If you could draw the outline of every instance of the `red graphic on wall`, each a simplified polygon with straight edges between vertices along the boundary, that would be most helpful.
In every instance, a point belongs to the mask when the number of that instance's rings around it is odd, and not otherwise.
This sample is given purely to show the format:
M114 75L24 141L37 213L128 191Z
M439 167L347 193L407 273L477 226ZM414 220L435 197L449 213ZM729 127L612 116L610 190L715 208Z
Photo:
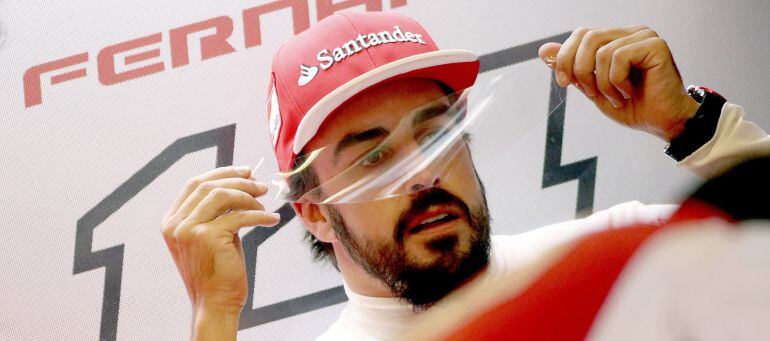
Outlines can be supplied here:
M213 18L171 29L169 33L169 41L164 41L161 32L104 47L98 52L96 60L99 82L106 86L117 84L163 71L169 67L176 68L189 64L190 48L188 42L191 34L213 29L214 33L200 37L200 51L201 61L236 52L237 48L226 41L234 32L234 19L228 16L218 16ZM33 66L25 71L23 79L25 108L43 104L42 91L44 76L46 80L50 79L50 86L64 82L87 77L85 65L91 61L88 51L67 57ZM261 17L266 14L279 11L290 10L294 35L310 27L310 0L278 0L243 10L241 19L243 30L244 45L242 50L262 45ZM338 11L353 7L364 6L367 11L382 11L384 0L348 0L336 2L332 0L315 0L317 20L321 20ZM407 0L389 0L391 9L407 5ZM116 67L116 55L124 56L120 65L126 70L118 71ZM130 67L140 62L145 62L143 66ZM165 59L164 55L170 55L170 61Z

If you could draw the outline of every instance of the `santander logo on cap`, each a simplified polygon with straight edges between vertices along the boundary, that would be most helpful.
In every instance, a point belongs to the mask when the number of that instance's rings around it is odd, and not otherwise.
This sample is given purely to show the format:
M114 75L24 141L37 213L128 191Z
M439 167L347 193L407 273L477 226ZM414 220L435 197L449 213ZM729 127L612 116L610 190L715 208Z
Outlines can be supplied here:
M310 66L303 64L300 67L300 76L298 82L298 86L304 86L306 85L315 78L319 71L319 68L316 66Z
M317 66L300 65L300 76L298 82L298 86L304 86L311 82L319 72L319 66L320 66L320 70L326 70L332 67L336 62L340 62L348 57L370 48L383 44L400 43L404 42L409 43L427 44L423 38L423 34L417 34L410 32L403 32L400 27L396 25L393 31L374 32L366 34L360 34L355 38L348 41L340 47L337 47L331 50L327 49L321 50L317 55L317 60L320 64Z
M361 92L382 82L407 77L434 79L443 83L457 92L474 84L480 64L476 54L463 50L439 50L427 31L414 19L395 12L375 12L341 11L320 21L307 30L295 36L280 47L273 57L272 74L267 108L270 136L281 171L292 170L295 158L322 127L324 120L346 101Z

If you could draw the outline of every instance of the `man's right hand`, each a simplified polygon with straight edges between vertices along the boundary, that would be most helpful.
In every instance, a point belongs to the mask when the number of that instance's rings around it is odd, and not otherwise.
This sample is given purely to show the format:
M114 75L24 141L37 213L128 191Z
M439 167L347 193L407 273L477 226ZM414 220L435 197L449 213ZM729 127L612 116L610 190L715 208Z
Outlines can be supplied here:
M162 233L186 287L193 309L193 339L210 339L205 336L234 338L237 328L238 317L247 297L247 281L241 241L237 233L240 228L254 226L274 226L281 220L277 213L267 213L256 198L265 194L266 185L250 179L251 171L248 167L221 167L188 180L184 188L164 218L162 224ZM216 328L221 330L212 330L212 321Z

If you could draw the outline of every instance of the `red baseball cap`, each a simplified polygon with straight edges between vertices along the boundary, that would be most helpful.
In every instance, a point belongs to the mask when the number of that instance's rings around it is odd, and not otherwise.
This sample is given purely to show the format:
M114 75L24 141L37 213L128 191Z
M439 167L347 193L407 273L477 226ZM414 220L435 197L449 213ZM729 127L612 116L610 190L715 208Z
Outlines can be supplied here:
M424 78L439 80L457 92L475 84L479 69L478 56L470 51L460 50L439 50L427 31L412 18L393 12L339 12L320 21L308 30L296 36L278 49L273 59L267 106L269 129L275 153L281 172L291 170L295 158L315 135L327 117L338 107L357 94L373 86L386 81L405 78Z

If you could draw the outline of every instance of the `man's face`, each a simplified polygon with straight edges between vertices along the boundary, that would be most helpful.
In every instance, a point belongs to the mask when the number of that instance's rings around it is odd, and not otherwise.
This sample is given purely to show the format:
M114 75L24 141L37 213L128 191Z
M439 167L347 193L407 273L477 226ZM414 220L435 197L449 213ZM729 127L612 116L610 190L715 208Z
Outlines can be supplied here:
M404 185L417 192L369 202L328 205L321 206L344 248L359 265L372 275L383 281L394 293L418 307L426 307L438 300L486 266L489 246L489 217L482 186L476 174L467 145L461 142L449 164L440 174L428 169L408 179ZM313 161L312 168L322 184L344 172L349 162L367 154L395 131L402 117L417 108L430 111L434 106L437 112L452 104L436 81L409 79L385 83L356 96L334 112L305 149L310 151L323 147L335 150L334 154L324 153ZM420 136L416 133L398 134L398 145L419 147ZM441 120L440 115L430 115L431 120Z

